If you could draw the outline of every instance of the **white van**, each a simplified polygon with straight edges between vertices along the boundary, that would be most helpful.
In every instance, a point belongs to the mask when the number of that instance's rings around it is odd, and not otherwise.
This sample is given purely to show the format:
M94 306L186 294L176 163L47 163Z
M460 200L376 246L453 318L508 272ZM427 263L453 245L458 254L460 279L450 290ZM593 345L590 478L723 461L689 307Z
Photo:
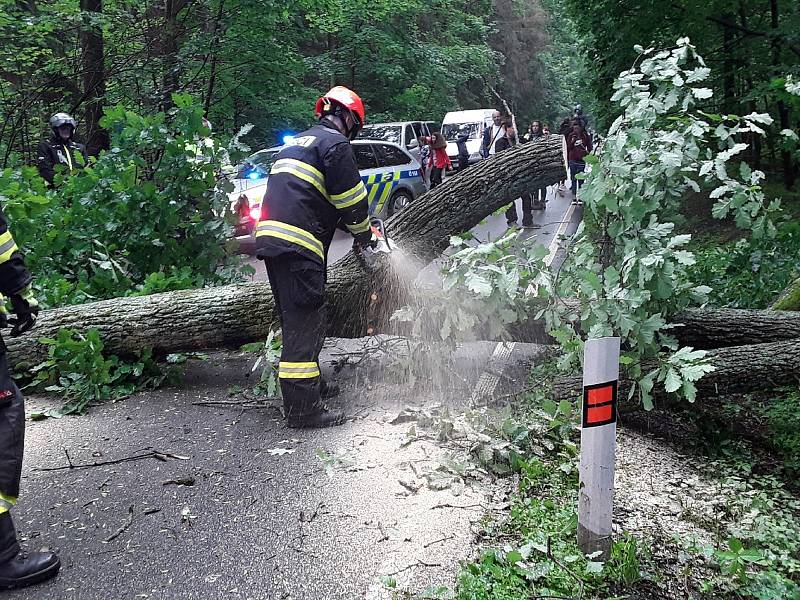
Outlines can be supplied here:
M469 154L469 165L481 161L480 150L484 128L492 124L492 115L496 109L475 109L473 110L454 111L446 114L442 123L442 133L448 142L447 152L453 163L454 167L458 169L458 149L455 142L458 135L464 131L469 132L469 138L466 143Z

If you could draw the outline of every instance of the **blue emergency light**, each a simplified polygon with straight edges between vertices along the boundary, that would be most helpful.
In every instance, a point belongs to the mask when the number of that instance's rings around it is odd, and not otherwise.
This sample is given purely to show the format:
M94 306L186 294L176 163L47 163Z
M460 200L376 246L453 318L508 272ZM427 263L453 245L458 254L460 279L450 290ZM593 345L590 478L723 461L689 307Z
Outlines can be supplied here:
M295 140L295 136L292 134L287 134L283 136L282 140L284 145L288 145L293 143Z

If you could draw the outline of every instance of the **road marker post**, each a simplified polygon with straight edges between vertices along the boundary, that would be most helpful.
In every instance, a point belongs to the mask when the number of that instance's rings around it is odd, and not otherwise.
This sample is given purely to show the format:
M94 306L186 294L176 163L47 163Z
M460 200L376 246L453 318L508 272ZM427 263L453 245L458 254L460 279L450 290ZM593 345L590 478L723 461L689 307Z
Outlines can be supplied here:
M578 511L578 545L586 555L600 551L604 560L610 556L611 544L616 439L617 395L619 371L620 338L615 337L587 340L584 350L582 418L579 473L580 477Z

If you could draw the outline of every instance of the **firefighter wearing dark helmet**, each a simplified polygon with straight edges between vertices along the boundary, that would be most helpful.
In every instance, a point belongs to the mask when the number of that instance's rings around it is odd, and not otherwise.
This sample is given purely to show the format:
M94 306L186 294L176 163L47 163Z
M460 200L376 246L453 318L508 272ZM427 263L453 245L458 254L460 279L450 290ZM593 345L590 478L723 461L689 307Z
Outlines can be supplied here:
M288 427L326 427L344 423L343 412L328 410L321 403L324 391L318 360L326 330L326 310L325 289L327 252L338 224L344 224L361 248L374 248L378 242L369 225L367 191L360 177L351 143L365 122L365 111L361 99L349 89L337 85L317 101L316 113L320 120L318 124L294 137L292 142L281 149L271 169L256 231L257 256L265 260L269 281L281 320L283 344L279 370L279 377Z
M62 165L62 169L71 172L80 165L76 158L78 152L85 161L86 153L84 145L74 141L76 126L75 120L68 113L56 113L51 117L49 122L52 133L51 137L40 142L37 152L37 165L40 174L49 184L53 184L57 165Z
M20 550L10 512L19 496L23 457L25 413L23 396L10 375L5 344L0 336L0 590L22 587L43 581L56 575L60 566L59 558L51 552L24 552ZM15 337L30 329L35 323L39 307L31 292L31 276L7 226L6 220L0 210L0 291L6 297L0 297L0 328L12 324L11 336ZM16 317L10 319L5 307L7 297Z

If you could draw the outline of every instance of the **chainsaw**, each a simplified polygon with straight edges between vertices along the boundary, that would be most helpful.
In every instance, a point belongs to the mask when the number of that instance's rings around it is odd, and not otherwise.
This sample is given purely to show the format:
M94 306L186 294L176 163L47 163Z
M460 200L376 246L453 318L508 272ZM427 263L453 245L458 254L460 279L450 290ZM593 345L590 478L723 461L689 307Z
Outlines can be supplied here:
M362 247L358 244L354 244L354 251L358 260L367 271L376 271L381 261L387 258L396 248L394 242L387 236L384 223L380 218L370 218L370 227L373 234L377 239L377 244L373 247Z

